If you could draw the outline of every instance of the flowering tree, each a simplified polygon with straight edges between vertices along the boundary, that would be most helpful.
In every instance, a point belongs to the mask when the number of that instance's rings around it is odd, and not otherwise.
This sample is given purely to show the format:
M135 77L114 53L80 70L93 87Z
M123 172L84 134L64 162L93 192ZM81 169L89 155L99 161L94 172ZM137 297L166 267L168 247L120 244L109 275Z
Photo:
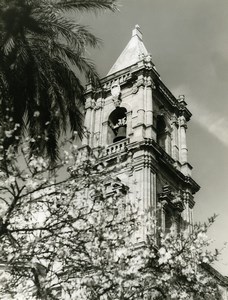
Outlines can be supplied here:
M207 250L208 240L206 236L207 228L213 223L214 218L210 219L208 224L196 225L190 230L177 234L173 232L163 235L156 226L156 222L148 211L139 215L137 207L138 200L132 201L128 195L128 188L110 176L108 166L104 166L87 148L78 151L76 145L70 144L68 151L64 150L62 159L58 165L50 167L49 162L40 157L29 155L29 149L25 141L16 153L12 146L1 156L0 185L0 258L2 265L0 294L2 299L70 299L130 299L190 299L197 295L198 299L219 299L217 286L213 278L203 266L214 261L219 253L212 253ZM148 232L147 239L139 243L137 237L142 227L149 223L152 231Z

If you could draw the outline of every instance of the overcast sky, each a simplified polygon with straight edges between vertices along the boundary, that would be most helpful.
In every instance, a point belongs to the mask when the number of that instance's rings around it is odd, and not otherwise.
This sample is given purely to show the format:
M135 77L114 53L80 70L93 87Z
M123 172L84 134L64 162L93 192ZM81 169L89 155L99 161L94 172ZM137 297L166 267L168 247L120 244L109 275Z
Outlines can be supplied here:
M132 30L136 24L139 24L143 35L143 40L147 49L152 55L153 61L163 81L175 96L185 94L188 107L193 115L188 127L189 162L194 166L193 177L201 186L201 190L196 194L195 221L204 221L215 213L219 215L215 224L210 231L210 236L214 241L214 246L219 248L223 247L223 243L228 241L228 83L228 0L119 0L120 6L120 11L113 14L112 12L99 13L95 16L91 15L81 16L77 21L90 25L92 31L103 40L103 48L88 53L96 64L99 72L102 77L106 75L111 67L130 39ZM228 249L224 249L221 260L215 267L225 275L228 275Z

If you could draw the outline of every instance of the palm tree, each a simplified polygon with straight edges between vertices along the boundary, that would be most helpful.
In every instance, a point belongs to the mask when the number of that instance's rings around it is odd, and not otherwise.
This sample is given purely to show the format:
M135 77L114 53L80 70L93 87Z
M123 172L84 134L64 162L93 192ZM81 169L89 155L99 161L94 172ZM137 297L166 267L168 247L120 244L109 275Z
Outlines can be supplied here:
M66 16L70 11L81 12L102 9L116 10L116 0L2 0L0 4L0 124L7 133L5 139L5 148L15 142L15 138L21 137L25 129L31 139L31 151L38 151L43 154L47 154L51 161L55 161L58 156L58 140L61 134L66 131L69 123L71 131L77 131L82 138L83 129L80 108L84 103L84 90L78 75L73 71L72 66L77 68L85 77L95 83L99 82L96 70L92 62L85 57L85 49L89 46L96 47L99 43L99 39L89 32L87 28L70 20Z

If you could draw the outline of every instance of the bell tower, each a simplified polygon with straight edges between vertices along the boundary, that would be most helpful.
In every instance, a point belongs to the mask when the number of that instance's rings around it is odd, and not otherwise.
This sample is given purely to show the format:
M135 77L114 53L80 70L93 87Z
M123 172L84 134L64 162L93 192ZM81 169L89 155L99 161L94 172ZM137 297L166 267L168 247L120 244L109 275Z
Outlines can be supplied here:
M193 222L194 193L199 190L199 186L191 177L192 168L188 161L188 152L186 140L187 123L190 119L191 114L187 107L184 96L176 98L165 85L162 81L142 40L142 34L137 24L132 32L132 36L129 42L108 73L102 80L102 90L94 91L91 85L87 85L86 93L85 120L86 134L83 140L83 146L92 148L103 147L104 149L101 159L106 162L108 167L114 176L118 177L124 184L128 185L133 198L140 199L140 209L155 212L159 223L164 231L176 230L180 227Z

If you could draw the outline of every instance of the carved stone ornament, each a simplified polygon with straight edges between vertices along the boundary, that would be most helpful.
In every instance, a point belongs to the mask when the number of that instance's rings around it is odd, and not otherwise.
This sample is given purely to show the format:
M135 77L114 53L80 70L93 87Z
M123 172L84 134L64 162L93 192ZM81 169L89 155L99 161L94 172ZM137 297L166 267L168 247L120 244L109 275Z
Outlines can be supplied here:
M113 96L113 99L112 99L115 107L120 107L122 100L118 98L114 98Z
M146 55L148 56L145 56L144 60L145 68L151 70L152 69L154 65L152 61L152 58L150 54Z
M177 126L178 127L179 126L178 121L178 120L177 116L173 115L171 119L171 123L173 126Z
M140 61L141 60L145 58L145 54L143 53L142 53L138 55Z
M100 108L104 107L105 102L104 99L99 99L96 103L95 107L93 108L96 110L100 109Z
M144 62L148 62L147 63L152 61L152 57L151 54L147 54L149 55L145 56L144 60L146 61Z
M179 119L179 123L180 127L182 127L187 128L187 124L186 120L184 116L180 116Z
M145 78L140 76L141 77L138 77L137 81L133 84L132 91L133 94L136 94L138 91L140 86L145 86Z
M119 97L120 95L121 90L120 89L120 85L117 83L113 83L111 87L111 93L113 97Z
M152 89L156 89L156 86L152 78L150 76L145 79L145 84L147 87L151 87Z
M113 83L111 87L111 89L112 99L115 106L116 107L120 106L121 102L122 102L120 98L121 91L120 86L118 83Z
M132 93L135 94L138 92L138 88L137 84L134 84L132 88Z

